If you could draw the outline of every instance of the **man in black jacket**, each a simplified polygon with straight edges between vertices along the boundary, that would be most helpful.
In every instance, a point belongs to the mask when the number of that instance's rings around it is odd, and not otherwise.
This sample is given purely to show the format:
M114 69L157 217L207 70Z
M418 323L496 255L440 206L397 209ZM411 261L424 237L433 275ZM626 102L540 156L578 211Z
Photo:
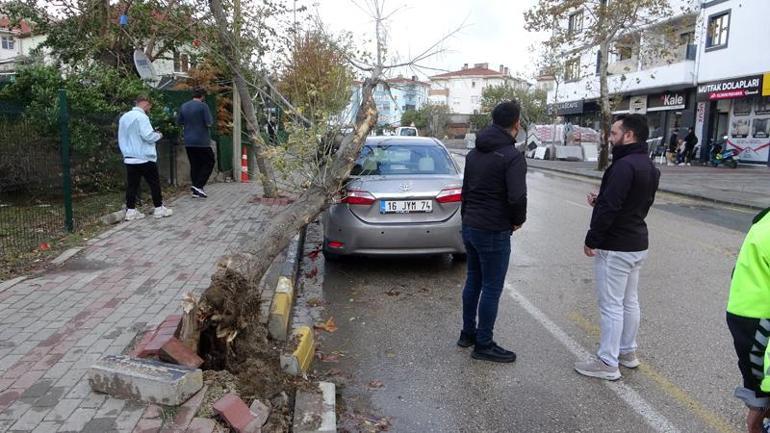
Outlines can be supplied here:
M492 112L493 124L478 133L474 149L467 154L462 192L462 204L463 238L467 253L467 278L463 294L463 327L457 344L462 347L475 346L471 356L476 359L497 362L515 362L516 354L502 348L493 341L493 330L511 252L511 235L524 224L526 217L526 162L523 156L515 147L515 137L520 129L520 105L516 100L499 104Z
M590 228L585 239L584 254L594 258L594 270L600 317L600 345L596 357L575 364L576 371L584 375L609 380L618 380L621 376L618 365L634 369L641 364L636 355L636 337L640 321L640 310L638 300L638 284L640 269L647 256L648 244L648 232L645 219L652 204L659 184L660 172L649 159L646 142L649 132L646 116L637 114L621 116L611 127L610 140L612 144L613 163L604 174L598 196L589 193L588 204L594 207Z

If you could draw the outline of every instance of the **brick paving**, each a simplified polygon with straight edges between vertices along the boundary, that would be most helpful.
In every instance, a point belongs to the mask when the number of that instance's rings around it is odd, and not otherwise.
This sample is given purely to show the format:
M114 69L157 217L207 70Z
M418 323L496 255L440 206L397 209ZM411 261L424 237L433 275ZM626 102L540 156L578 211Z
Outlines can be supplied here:
M160 420L152 406L114 399L91 391L87 381L87 369L103 355L125 353L137 334L160 323L169 314L178 313L182 296L189 292L199 294L208 286L218 258L235 250L247 239L257 233L261 225L282 203L259 203L251 199L260 192L254 184L215 184L207 188L211 198L199 201L185 196L170 204L176 214L160 221L151 217L118 225L90 241L82 251L62 265L0 291L0 432L158 432ZM198 420L194 427L200 429L207 422Z

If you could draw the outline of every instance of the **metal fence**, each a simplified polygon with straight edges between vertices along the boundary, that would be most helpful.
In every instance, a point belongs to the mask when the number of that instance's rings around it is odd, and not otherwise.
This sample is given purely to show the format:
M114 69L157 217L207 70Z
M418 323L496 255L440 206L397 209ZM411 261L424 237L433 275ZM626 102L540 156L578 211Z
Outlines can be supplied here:
M0 214L0 257L26 252L53 242L70 232L80 229L97 221L102 215L122 209L124 202L125 171L117 143L117 123L121 113L99 113L74 111L69 109L65 92L60 90L58 102L58 127L52 130L32 123L18 112L0 110ZM157 146L159 171L166 184L175 184L174 162L177 150L175 138L159 142ZM140 193L140 200L150 193Z

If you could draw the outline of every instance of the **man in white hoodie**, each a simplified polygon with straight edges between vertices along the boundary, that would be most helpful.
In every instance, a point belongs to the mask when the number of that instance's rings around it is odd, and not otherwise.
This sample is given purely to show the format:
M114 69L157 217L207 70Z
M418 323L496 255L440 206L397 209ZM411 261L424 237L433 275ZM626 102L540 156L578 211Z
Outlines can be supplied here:
M119 146L124 159L127 174L126 211L125 220L129 221L144 218L144 214L136 210L136 198L142 176L150 187L153 203L155 207L154 214L155 219L172 216L173 211L163 205L157 162L156 142L162 138L162 134L154 130L147 115L152 105L149 99L145 96L138 96L135 102L135 107L130 111L122 115L119 122L118 135Z

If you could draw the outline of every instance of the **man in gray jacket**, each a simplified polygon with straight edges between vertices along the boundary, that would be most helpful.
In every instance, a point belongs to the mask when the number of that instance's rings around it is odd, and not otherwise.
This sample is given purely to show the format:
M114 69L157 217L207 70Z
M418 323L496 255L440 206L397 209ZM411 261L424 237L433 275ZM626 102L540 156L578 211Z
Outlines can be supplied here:
M204 101L206 94L205 90L201 88L194 88L193 93L193 99L183 104L180 109L177 118L178 124L184 126L184 141L190 165L190 173L192 184L191 190L193 198L207 198L204 188L212 172L215 162L215 157L211 145L210 129L213 124L213 118L208 106Z

